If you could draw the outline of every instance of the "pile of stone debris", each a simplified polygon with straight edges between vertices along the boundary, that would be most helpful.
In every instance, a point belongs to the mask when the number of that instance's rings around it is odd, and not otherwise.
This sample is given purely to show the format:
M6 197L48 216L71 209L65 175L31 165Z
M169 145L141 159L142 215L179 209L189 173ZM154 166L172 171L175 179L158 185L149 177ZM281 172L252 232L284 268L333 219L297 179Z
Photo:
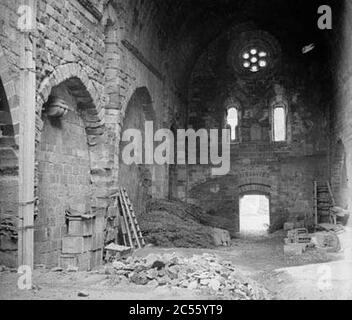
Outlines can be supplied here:
M112 264L113 268L113 276L114 284L127 282L139 285L147 285L152 287L165 286L195 290L205 294L214 295L222 299L241 300L263 300L268 299L268 292L257 283L252 280L243 277L229 261L220 261L217 256L211 254L195 255L190 258L174 253L161 255L155 254L151 254L145 257L130 257L125 260L117 260Z
M17 272L17 269L15 268L11 268L7 267L4 265L0 265L0 273L4 272L8 272L15 273Z
M219 228L218 224L213 223L215 219L206 214L202 209L194 205L185 203L180 201L172 201L160 199L155 199L148 203L146 211L140 214L138 218L143 235L147 243L157 246L167 247L200 248L212 248L218 246L229 246L231 241L230 234L227 230ZM229 225L223 221L222 225Z
M316 228L320 232L309 233L307 228L294 228L292 224L286 223L284 228L287 232L287 237L283 240L285 241L284 250L285 255L301 255L308 249L315 249L324 250L327 252L339 252L341 249L340 241L337 235L338 233L343 232L343 227L339 225L327 224L319 224Z

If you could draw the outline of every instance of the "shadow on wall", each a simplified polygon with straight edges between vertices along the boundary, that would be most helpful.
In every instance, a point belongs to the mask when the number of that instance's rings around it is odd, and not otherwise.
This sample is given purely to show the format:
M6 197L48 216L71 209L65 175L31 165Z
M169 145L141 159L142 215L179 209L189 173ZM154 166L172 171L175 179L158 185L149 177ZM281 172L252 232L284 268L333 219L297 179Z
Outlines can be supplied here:
M348 177L347 164L348 164L347 160L347 156L345 146L340 138L333 146L333 151L331 155L331 169L330 167L331 183L333 191L336 198L336 201L341 208L347 209L348 205L349 198Z
M36 192L39 200L38 211L35 221L35 228L34 237L35 263L53 267L58 265L62 254L62 240L67 234L65 211L69 210L77 214L91 213L92 206L93 187L91 173L93 150L88 143L87 114L86 114L88 103L80 104L79 100L86 94L85 101L90 101L90 97L81 81L77 78L71 78L52 89L50 97L44 106L44 110L42 114L43 128L40 141L36 151L38 166L37 173L38 183ZM80 98L75 97L75 92Z
M123 148L131 142L129 141L122 141L122 136L125 131L129 129L138 129L142 134L143 141L144 141L145 121L155 121L155 116L150 95L146 88L138 88L133 94L127 106L122 131L121 139L119 145L119 167L118 180L119 186L126 189L133 205L136 213L138 215L144 212L147 203L152 197L152 165L136 164L126 165L122 158ZM144 156L143 157L143 163L145 163Z
M228 230L233 238L236 236L239 230L239 197L238 182L236 176L225 176L223 177L209 180L194 187L188 192L187 202L200 206L207 214L207 218L211 220L206 223L211 226Z
M276 194L272 192L272 187L269 180L259 176L254 176L250 179L244 179L236 175L228 175L222 177L208 180L193 187L189 190L187 202L193 203L199 206L208 214L207 218L211 219L208 225L228 230L232 237L236 237L242 228L249 229L251 222L249 220L247 224L241 225L240 208L240 200L243 196L256 195L263 196L260 208L263 208L264 212L265 227L259 229L271 232L279 229L283 226L282 215L273 210L269 209L271 204L278 200Z

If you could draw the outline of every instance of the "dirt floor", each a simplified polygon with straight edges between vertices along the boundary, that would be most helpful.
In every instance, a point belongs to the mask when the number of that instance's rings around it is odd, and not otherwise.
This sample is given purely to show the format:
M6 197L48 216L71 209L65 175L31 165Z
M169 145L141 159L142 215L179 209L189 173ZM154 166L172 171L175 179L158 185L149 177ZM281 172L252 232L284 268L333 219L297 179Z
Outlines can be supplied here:
M352 299L352 287L351 283L352 261L342 259L341 253L331 254L311 248L301 256L293 258L284 257L283 244L284 232L279 232L269 236L245 238L233 240L231 246L215 250L205 249L165 249L153 247L148 247L134 254L140 256L145 256L151 253L170 253L177 252L190 257L195 254L212 253L233 263L241 273L263 284L269 290L272 299ZM55 272L39 269L34 271L33 280L34 290L19 290L17 286L18 274L10 271L0 272L0 299L57 299L61 300L72 299L95 299L138 300L142 299L173 300L182 300L213 299L217 297L202 294L186 289L177 289L165 287L157 287L139 286L128 283L121 283L117 285L111 281L111 276L105 273L104 266L100 269L90 272ZM79 292L87 293L87 297L78 297Z

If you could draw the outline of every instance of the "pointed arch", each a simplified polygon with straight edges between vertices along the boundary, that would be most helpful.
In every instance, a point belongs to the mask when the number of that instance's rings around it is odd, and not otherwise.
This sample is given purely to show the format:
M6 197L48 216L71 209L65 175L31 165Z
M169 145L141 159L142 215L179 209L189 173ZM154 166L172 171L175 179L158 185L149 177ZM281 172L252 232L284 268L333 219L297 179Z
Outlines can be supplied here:
M0 44L0 209L0 232L1 236L0 243L0 263L12 267L17 266L17 243L18 233L17 226L19 194L19 187L18 183L19 177L18 145L19 129L18 108L19 110L19 99L16 89L16 78L11 70L10 65Z

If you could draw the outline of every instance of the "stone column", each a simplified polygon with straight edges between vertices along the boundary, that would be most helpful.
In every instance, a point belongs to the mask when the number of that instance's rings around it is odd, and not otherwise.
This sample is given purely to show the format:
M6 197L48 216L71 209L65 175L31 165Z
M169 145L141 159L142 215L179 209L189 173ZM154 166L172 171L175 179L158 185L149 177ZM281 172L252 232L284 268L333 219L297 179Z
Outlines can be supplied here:
M19 218L18 261L19 266L24 265L29 266L33 269L33 260L34 252L33 248L34 218L34 182L35 160L35 126L36 84L35 43L36 0L21 0L21 5L18 11L20 15L18 25L19 30L21 33L20 41L21 51L21 64L20 87L21 94L20 99L20 108L22 117L20 122L19 153Z

